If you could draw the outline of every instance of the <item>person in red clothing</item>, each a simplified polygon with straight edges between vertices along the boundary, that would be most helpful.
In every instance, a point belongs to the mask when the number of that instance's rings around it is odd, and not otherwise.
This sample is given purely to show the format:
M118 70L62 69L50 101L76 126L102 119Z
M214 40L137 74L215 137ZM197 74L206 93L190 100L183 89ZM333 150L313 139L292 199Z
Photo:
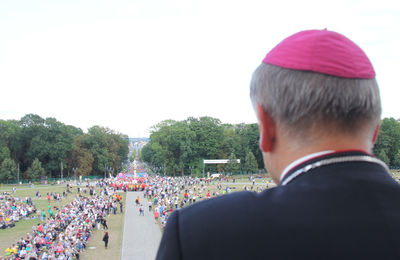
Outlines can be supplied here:
M42 232L43 229L43 225L41 224L39 224L37 230L40 232Z

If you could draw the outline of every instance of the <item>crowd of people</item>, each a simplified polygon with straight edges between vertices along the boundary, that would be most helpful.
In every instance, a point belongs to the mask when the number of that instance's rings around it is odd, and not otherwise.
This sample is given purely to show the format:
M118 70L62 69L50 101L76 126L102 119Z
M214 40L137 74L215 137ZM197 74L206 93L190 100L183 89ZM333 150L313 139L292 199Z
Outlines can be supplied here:
M14 197L8 194L5 194L0 197L0 229L11 228L15 226L15 222L19 221L21 219L25 219L31 217L37 210L35 205L30 197L26 197L24 200L18 197Z
M218 190L211 192L209 189L210 182L208 182L196 177L166 177L156 176L147 178L147 185L143 192L148 201L149 211L153 210L154 217L161 225L164 228L170 215L174 211L202 200L211 198L221 194L230 193L232 189L228 186L223 190L222 185L218 185Z
M231 193L234 188L238 185L223 185L218 181L215 189L210 189L212 180L186 176L181 177L146 176L146 178L142 177L131 177L108 179L107 186L126 191L131 190L144 191L144 197L147 198L147 202L140 202L139 197L135 201L140 216L145 214L144 207L148 208L149 213L154 214L155 220L159 222L164 229L170 215L173 211L203 200L221 195ZM263 186L256 186L254 180L251 185L244 185L243 190L263 191Z
M48 208L49 212L54 210L53 214L49 214L46 220L38 223L32 227L32 232L28 233L26 237L22 237L15 243L6 249L6 259L79 259L81 252L85 250L86 244L90 239L93 229L97 227L98 229L107 228L106 219L107 215L112 213L116 214L118 202L120 205L120 209L122 212L122 205L121 196L115 193L114 189L101 184L102 188L98 195L94 193L94 187L88 187L90 194L83 193L83 189L80 188L81 193L76 196L73 201L61 208Z
M143 191L146 201L140 201L139 196L136 201L140 215L144 215L148 208L148 214L154 214L154 217L164 228L170 215L173 211L205 199L232 192L233 186L218 184L215 188L210 190L210 181L195 177L174 177L148 176L144 177L110 178L95 183L102 191L98 193L93 185L80 185L76 187L78 194L73 201L61 208L49 206L52 199L59 201L68 196L72 189L72 185L67 185L66 191L62 193L48 193L45 198L49 203L47 211L43 210L38 212L42 221L32 227L32 231L5 250L7 259L79 259L80 253L84 250L94 228L108 230L106 217L110 214L116 214L118 210L122 213L123 209L122 197L116 191ZM15 198L9 198L1 205L2 213L10 213L9 209L15 209L23 215L33 214L36 210L31 198L26 198L23 202ZM106 237L103 241L108 245L108 232ZM41 197L40 193L36 192L37 199Z
M143 191L147 186L148 185L146 181L147 178L143 177L139 177L129 176L130 177L118 178L110 179L106 181L107 185L118 190L129 191Z

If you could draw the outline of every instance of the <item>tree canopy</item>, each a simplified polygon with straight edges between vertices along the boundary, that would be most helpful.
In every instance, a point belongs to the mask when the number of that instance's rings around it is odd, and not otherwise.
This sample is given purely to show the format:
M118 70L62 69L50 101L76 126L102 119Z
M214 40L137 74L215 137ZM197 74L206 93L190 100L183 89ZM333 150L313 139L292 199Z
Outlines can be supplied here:
M264 167L262 156L259 146L259 129L257 124L222 124L219 119L208 117L195 118L190 117L182 121L165 120L152 127L149 143L142 149L140 158L151 166L161 169L169 175L184 174L189 174L191 168L196 173L202 173L202 161L204 159L228 159L232 158L241 160L241 170L245 172L256 172ZM392 118L386 118L382 120L381 127L373 152L378 157L391 167L400 167L400 121ZM230 167L235 165L220 164L218 165L207 165L207 171L211 171L228 172L237 169Z
M38 179L45 175L45 170L42 168L41 163L36 157L35 159L32 163L31 167L28 168L28 173L27 171L28 178L34 179Z
M43 118L34 114L27 114L19 120L0 120L0 165L4 162L13 170L12 179L16 179L17 172L10 165L10 160L19 165L22 173L21 178L35 179L43 176L59 178L61 174L61 164L63 167L63 173L64 177L76 175L103 175L106 169L112 169L115 173L121 169L122 165L127 159L129 141L127 136L116 132L110 129L98 126L92 126L86 134L79 128L59 122L54 118ZM10 179L6 173L2 179Z
M190 117L182 121L165 120L154 126L153 125L149 143L141 150L141 159L153 167L164 169L161 171L171 175L178 175L189 174L193 168L193 173L202 173L202 159L227 159L232 156L245 162L246 155L250 152L255 156L256 167L252 167L252 170L256 171L263 168L262 156L258 144L259 132L257 124L240 124L236 125L226 124L222 124L220 120L212 117L204 117L198 118ZM207 165L207 171L226 171L227 165L220 164L218 165ZM233 169L241 166L236 164Z
M8 158L7 158L2 161L0 168L0 179L3 181L15 181L17 178L16 173L17 169L17 165L16 164L12 159Z
M386 118L382 120L380 129L379 133L374 149L374 154L391 167L396 167L396 168L400 167L400 121L393 118Z

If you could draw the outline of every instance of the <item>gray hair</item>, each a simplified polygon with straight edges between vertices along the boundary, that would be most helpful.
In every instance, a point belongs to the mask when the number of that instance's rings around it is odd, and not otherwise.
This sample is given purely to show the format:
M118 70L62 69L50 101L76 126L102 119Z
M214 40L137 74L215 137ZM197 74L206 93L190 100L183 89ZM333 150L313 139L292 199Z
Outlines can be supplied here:
M356 79L342 78L314 72L293 70L262 63L253 74L250 90L250 95L253 105L262 105L265 111L278 123L283 125L289 135L301 137L307 134L310 129L316 128L326 132L338 131L349 133L357 133L358 128L368 126L373 131L380 119L381 113L381 104L378 86L375 79Z

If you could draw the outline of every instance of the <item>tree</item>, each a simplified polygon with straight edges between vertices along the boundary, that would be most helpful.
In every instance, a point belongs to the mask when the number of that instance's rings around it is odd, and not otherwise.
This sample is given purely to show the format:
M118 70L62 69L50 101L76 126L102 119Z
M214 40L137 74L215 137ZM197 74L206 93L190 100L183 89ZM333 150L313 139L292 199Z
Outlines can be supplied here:
M382 149L378 155L378 158L382 160L384 162L386 163L384 164L390 165L390 160L385 151L383 150Z
M221 124L220 120L209 117L204 117L198 118L190 117L183 121L165 120L153 126L149 142L143 149L141 159L146 162L152 167L166 168L167 174L171 175L179 172L183 173L192 171L197 172L202 172L202 159L228 158L231 153L233 153L244 162L248 151L251 151L255 155L256 161L260 160L262 168L262 156L258 144L259 133L257 124L252 124L248 125L244 124L233 125L229 124ZM209 165L211 171L222 171L226 165Z
M128 137L119 133L116 133L110 129L98 126L94 126L88 129L88 133L83 135L82 140L82 147L86 149L90 152L93 157L93 168L92 172L97 175L102 175L108 168L112 167L115 171L119 171L122 167L122 164L128 159L127 157L129 150L129 144Z
M45 170L46 169L42 168L42 164L36 157L32 163L32 165L28 168L27 177L31 179L39 179L43 176L45 176Z
M111 167L118 171L126 160L129 149L128 144L128 137L109 129L96 126L90 128L88 134L84 134L82 130L73 126L64 124L51 117L44 119L37 115L33 114L27 114L19 120L0 120L0 165L4 159L9 158L19 163L22 172L27 172L28 167L30 167L35 159L39 159L47 175L54 177L59 176L60 170L60 163L64 162L64 168L68 173L72 172L76 173L78 167L83 174L104 172L105 167ZM81 141L79 147L75 147L75 141L79 136L83 136Z
M257 169L261 169L265 167L264 166L263 158L261 150L259 146L259 140L260 134L258 124L246 124L238 133L238 134L241 138L242 148L241 146L242 151L246 151L249 150L252 152L256 159L257 163L258 164Z
M132 153L129 158L129 161L132 162L135 160L136 156L136 150L133 150Z
M3 181L12 181L16 180L17 166L15 162L11 159L9 158L5 158L1 164L0 171L0 179Z
M22 118L20 122L22 136L21 138L24 145L25 152L23 157L24 159L21 166L22 170L26 169L29 164L30 166L35 158L40 160L44 169L48 172L50 176L58 176L60 169L60 163L67 161L67 158L73 148L74 141L76 134L80 134L82 131L78 128L72 126L68 126L58 121L54 118L49 118L43 119L39 116L30 114Z
M0 163L6 158L11 157L14 161L18 161L22 154L21 137L21 129L19 125L18 121L13 120L9 120L5 121L0 119Z
M196 173L202 170L202 159L229 158L233 152L235 159L239 159L244 162L243 166L245 171L253 171L264 168L263 156L259 146L259 128L257 124L221 124L220 120L210 117L204 117L198 118L190 117L182 121L166 120L161 122L152 127L150 140L141 152L140 158L151 167L165 168L167 174L172 175L178 172L189 172L192 168ZM375 155L381 158L391 166L400 167L400 161L397 156L400 150L400 122L392 118L386 118L382 120L381 129L374 150ZM214 171L219 171L230 168L222 164L208 166L209 170ZM248 152L252 153L257 163L257 168L254 163L248 164L249 160L253 161Z
M220 120L215 118L209 117L202 117L198 119L194 118L189 118L186 120L190 129L194 132L195 136L193 146L193 150L198 158L218 158L220 151L220 146L223 141L223 128Z
M231 153L230 157L229 155L229 160L225 168L228 173L235 173L239 171L240 167L240 165L237 161L236 157L234 153Z
M2 146L0 142L0 165L5 159L10 158L10 152L7 146L3 145Z
M395 167L400 167L400 151L398 151L394 159L393 164Z
M70 166L71 170L76 176L74 177L80 176L78 175L87 176L92 172L94 159L92 155L88 149L84 148L82 144L82 139L85 137L82 135L75 138L74 148L68 158L67 164Z
M144 162L146 162L150 164L154 161L154 157L155 153L152 149L152 147L151 142L149 142L142 148L139 159Z
M243 169L244 171L252 173L256 172L258 169L258 165L256 159L254 155L251 151L249 151L246 156Z
M188 172L188 167L192 160L193 156L193 143L195 136L194 132L188 126L187 122L181 121L183 122L177 122L170 127L170 134L168 140L169 147L169 151L172 153L175 158L175 162L176 170L181 172L182 176L183 176L186 168Z
M236 154L240 153L239 152L242 148L240 144L240 137L237 132L237 130L234 125L226 124L224 125L223 126L223 139L220 146L218 158L228 158L230 155L232 151ZM224 169L225 165L221 164L217 166L218 171L222 171Z
M388 166L396 166L396 161L395 157L400 150L400 122L392 118L386 118L381 121L381 126L377 141L374 147L374 152L377 156L383 160L381 156L386 155L388 163Z

